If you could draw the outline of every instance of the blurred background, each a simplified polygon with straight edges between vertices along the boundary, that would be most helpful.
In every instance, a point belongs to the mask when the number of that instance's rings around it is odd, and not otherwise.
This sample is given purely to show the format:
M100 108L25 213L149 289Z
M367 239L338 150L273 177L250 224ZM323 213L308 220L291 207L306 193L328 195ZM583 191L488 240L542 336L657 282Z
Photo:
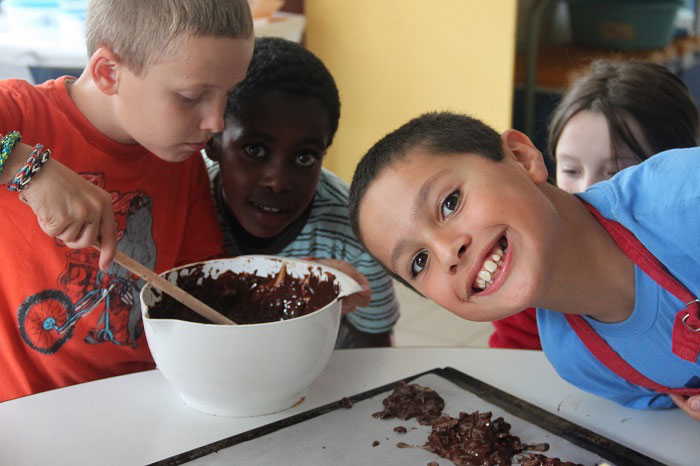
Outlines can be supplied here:
M635 58L665 64L685 80L697 103L700 99L700 48L696 0L445 0L250 0L258 36L273 35L301 42L324 61L336 79L341 95L342 111L339 129L324 164L349 182L358 159L379 137L414 116L428 110L463 111L486 121L500 131L512 127L524 131L543 150L549 115L571 79L597 57ZM65 74L78 75L87 61L83 35L87 0L0 0L0 78L19 77L38 83Z
M513 127L525 132L543 151L549 116L569 82L596 58L611 57L643 59L667 66L685 81L697 104L700 100L700 35L698 27L698 3L692 0L250 0L258 36L277 36L300 42L322 59L337 81L342 105L340 126L323 164L349 182L357 161L376 140L417 114L432 110L449 110L471 114L501 131ZM83 36L87 0L0 0L0 79L15 77L38 83L64 74L78 75L88 59ZM402 317L396 328L396 344L402 346L485 346L492 327L489 323L476 324L463 321L397 284L397 292L402 303Z

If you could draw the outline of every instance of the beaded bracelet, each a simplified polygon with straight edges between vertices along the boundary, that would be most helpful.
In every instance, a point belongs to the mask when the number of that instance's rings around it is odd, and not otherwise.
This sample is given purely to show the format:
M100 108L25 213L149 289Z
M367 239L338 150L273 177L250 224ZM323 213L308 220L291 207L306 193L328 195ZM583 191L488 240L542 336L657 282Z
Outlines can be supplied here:
M7 186L10 191L20 191L24 189L30 181L33 176L37 173L50 157L50 150L48 149L44 150L44 146L40 144L37 144L32 151L27 161L19 171L13 180Z
M5 135L1 142L0 157L0 174L2 174L4 170L4 166L7 159L9 155L12 151L14 147L15 143L21 141L22 137L18 131L11 131Z

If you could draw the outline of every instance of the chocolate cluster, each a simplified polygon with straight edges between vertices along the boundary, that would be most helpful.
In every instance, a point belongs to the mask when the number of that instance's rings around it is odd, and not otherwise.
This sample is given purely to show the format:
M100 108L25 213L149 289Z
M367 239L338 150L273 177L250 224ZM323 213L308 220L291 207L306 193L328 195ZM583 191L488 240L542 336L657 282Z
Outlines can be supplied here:
M415 417L421 425L430 425L432 429L424 445L415 446L400 442L395 445L400 448L422 448L450 461L459 466L496 465L511 465L515 461L528 466L581 466L554 458L549 458L544 455L531 453L521 454L527 450L544 451L549 450L549 445L545 443L533 445L521 443L520 438L510 433L511 426L501 417L492 420L492 413L475 411L471 413L460 412L457 418L441 414L444 407L444 401L433 389L415 384L407 384L401 381L396 389L381 402L385 409L372 415L377 418L386 419L394 417L405 420ZM438 463L430 461L429 466Z
M396 389L382 402L385 409L372 415L379 419L386 419L394 417L405 420L415 417L420 424L425 425L430 425L434 419L440 416L445 404L443 399L432 389L427 387L423 387L417 384L407 384L402 380Z

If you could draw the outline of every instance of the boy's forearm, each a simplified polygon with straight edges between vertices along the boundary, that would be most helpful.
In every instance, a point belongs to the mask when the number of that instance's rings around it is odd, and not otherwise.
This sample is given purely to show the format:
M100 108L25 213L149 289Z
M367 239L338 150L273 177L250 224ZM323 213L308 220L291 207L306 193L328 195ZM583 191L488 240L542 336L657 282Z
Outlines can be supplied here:
M5 162L3 171L0 175L0 184L7 184L11 182L22 167L29 157L33 149L32 146L30 146L21 142L17 142Z

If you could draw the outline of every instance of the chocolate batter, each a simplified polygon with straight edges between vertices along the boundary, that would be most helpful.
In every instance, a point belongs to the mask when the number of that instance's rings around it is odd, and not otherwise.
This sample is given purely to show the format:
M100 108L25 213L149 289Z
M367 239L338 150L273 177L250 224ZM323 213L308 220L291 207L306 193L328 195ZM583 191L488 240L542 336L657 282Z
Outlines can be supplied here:
M191 268L188 275L179 275L177 282L178 286L237 323L244 324L271 322L290 319L308 314L323 307L335 299L340 291L334 276L328 273L319 277L312 274L313 268L309 266L309 274L304 278L297 278L285 273L280 273L280 280L276 281L277 276L261 276L245 273L223 272L215 279L204 275L201 266ZM163 293L160 300L148 310L151 318L176 319L201 323L209 323L208 321L173 298Z

